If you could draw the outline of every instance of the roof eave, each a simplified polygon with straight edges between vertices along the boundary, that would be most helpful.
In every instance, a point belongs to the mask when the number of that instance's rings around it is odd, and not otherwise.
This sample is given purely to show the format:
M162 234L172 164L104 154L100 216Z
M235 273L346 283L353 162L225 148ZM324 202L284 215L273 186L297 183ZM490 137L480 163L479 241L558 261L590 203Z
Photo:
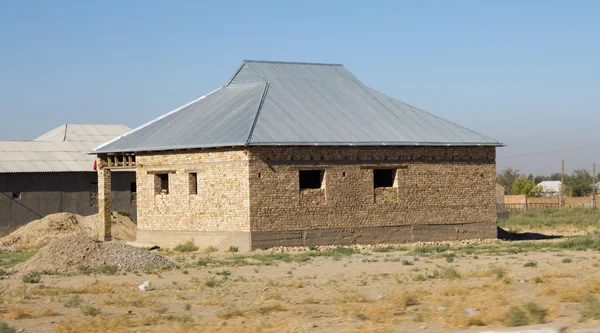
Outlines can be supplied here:
M476 146L487 147L503 147L504 144L497 142L455 142L451 143L439 142L255 142L251 143L230 143L206 145L173 146L165 147L141 147L132 149L112 150L101 150L90 152L89 154L135 153L148 152L182 150L197 149L224 148L242 148L252 146L318 146L341 147L351 147L355 146L366 147L380 147L384 146L395 147L451 147L455 146L464 147L472 147Z

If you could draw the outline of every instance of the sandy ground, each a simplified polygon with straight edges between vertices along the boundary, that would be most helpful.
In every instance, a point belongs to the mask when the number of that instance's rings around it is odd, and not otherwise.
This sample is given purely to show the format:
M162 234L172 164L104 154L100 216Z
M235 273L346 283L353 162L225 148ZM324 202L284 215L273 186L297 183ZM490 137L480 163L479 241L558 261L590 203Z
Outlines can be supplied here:
M437 254L416 257L406 252L367 252L339 258L317 257L305 262L276 262L272 265L251 265L210 267L193 264L199 259L208 256L202 253L170 254L170 258L179 263L182 269L166 272L129 273L117 275L42 276L41 284L24 284L18 276L11 276L1 282L0 318L19 330L26 332L161 332L167 329L171 332L264 332L483 332L506 326L506 312L512 306L521 306L532 301L548 310L544 326L569 328L568 332L593 332L592 328L600 326L600 320L578 323L581 300L588 293L600 293L600 268L597 251L574 251L523 253L504 255L473 255L458 253L450 259ZM150 281L152 290L141 292L136 287L144 281ZM233 255L210 253L210 258L221 259ZM66 307L74 297L80 300L76 306ZM93 317L91 309L101 312Z

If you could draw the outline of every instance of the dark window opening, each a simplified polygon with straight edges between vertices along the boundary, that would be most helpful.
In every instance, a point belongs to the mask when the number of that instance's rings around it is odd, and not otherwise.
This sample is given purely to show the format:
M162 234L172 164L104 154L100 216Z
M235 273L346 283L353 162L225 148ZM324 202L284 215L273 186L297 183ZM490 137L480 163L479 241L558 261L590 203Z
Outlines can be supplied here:
M193 195L197 195L198 194L197 177L197 173L190 173L189 176L189 193Z
M159 183L157 188L159 194L168 194L169 192L169 179L168 174L157 174L156 176L158 179Z
M12 192L12 199L17 200L21 199L21 192Z
M394 187L394 183L395 179L396 171L395 169L374 169L373 172L374 188Z
M300 189L318 189L322 187L324 172L323 170L300 170L299 173L299 179Z
M131 182L130 185L130 192L132 193L136 193L137 191L137 187L135 182Z
M261 178L261 173L258 173L258 178Z

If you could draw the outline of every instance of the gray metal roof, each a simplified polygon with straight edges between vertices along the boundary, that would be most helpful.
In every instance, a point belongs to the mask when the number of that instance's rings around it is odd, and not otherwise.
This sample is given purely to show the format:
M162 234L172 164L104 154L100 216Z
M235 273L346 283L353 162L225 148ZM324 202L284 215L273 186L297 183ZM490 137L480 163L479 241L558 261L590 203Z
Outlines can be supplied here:
M255 61L244 61L225 86L150 122L94 150L97 153L148 151L213 147L265 145L278 145L379 146L383 145L400 146L422 145L427 146L502 146L500 142L399 101L367 87L342 65Z
M0 173L54 172L82 172L86 171L93 172L93 164L95 156L87 154L91 149L131 129L125 125L90 125L66 124L50 131L32 141L0 141Z

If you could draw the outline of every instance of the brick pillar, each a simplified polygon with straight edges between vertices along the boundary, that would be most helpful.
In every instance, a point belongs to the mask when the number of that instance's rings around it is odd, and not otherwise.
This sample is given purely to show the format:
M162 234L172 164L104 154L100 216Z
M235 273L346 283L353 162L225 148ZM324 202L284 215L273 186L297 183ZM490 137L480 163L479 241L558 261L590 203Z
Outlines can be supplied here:
M100 225L103 227L104 241L112 241L111 226L111 203L112 199L111 186L111 171L105 167L106 165L106 160L98 158L97 162L98 178L98 206Z

